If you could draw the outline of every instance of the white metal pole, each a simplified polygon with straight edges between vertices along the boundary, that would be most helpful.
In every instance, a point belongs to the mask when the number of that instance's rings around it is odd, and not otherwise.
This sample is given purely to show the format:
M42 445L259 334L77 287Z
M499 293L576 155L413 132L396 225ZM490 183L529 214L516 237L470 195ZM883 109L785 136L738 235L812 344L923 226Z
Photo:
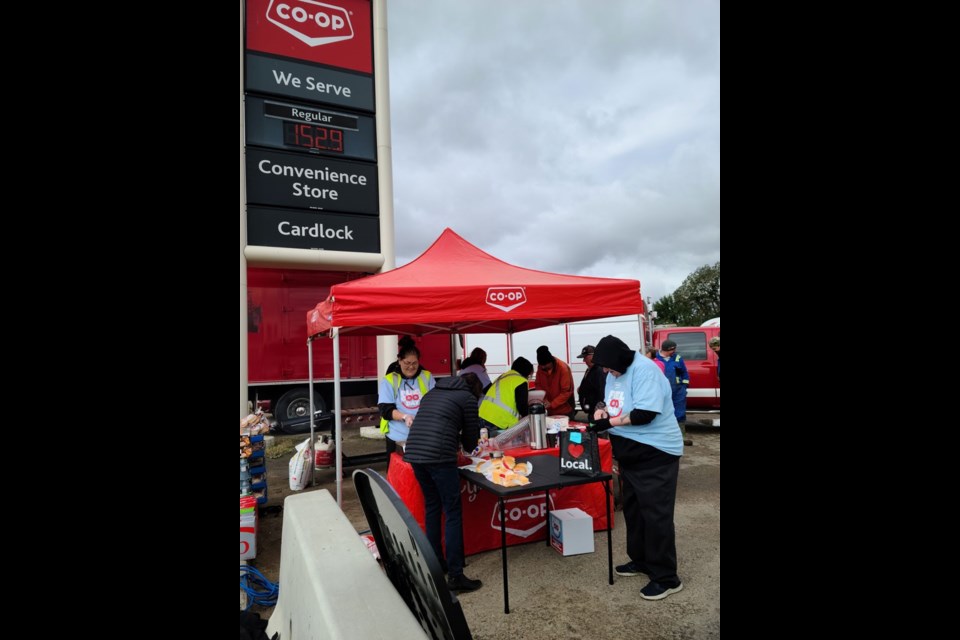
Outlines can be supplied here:
M340 355L339 332L337 328L332 328L331 332L334 340L333 347L334 391L335 446L336 448L336 475L337 503L342 509L342 441L341 408L340 369Z
M314 438L315 421L314 418L314 405L315 401L314 396L312 347L313 337L308 336L307 340L308 354L308 373L309 395L310 427L310 444L309 448L310 456L310 464L313 465L311 476L312 480L311 482L312 486L316 487L316 464Z
M244 252L246 245L246 206L245 161L244 68L244 49L243 44L244 2L240 1L240 23L239 46L240 51L239 122L239 144L240 148L239 161L240 190L239 203L239 310L240 314L239 329L239 414L241 419L248 414L247 400L248 396L248 312L247 289L247 264Z

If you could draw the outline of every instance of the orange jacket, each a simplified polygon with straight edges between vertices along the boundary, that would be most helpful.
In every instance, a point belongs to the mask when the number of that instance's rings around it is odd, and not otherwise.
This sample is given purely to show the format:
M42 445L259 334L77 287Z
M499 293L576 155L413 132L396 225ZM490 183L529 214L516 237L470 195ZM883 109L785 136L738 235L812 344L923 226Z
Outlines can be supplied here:
M538 368L535 382L536 388L546 392L544 403L548 415L567 415L575 409L573 377L568 364L554 357L555 366L551 375Z

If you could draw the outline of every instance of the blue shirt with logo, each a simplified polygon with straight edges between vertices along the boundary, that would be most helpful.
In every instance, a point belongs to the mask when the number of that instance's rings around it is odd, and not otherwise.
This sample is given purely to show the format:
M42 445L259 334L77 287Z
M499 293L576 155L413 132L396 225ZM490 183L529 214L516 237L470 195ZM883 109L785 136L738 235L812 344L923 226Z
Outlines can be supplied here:
M650 411L658 414L651 423L644 425L617 426L610 429L609 433L649 445L669 454L679 456L683 455L683 440L674 411L671 387L667 379L654 362L639 352L625 373L619 376L607 374L605 400L610 418L616 418L635 409Z

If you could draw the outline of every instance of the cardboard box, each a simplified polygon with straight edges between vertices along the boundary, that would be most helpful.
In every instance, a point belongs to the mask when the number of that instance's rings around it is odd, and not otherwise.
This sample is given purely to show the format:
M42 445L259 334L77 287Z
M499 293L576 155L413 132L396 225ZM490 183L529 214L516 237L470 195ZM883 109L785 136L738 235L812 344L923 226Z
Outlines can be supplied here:
M593 521L591 516L579 508L552 510L550 516L550 524L551 546L564 556L594 552Z

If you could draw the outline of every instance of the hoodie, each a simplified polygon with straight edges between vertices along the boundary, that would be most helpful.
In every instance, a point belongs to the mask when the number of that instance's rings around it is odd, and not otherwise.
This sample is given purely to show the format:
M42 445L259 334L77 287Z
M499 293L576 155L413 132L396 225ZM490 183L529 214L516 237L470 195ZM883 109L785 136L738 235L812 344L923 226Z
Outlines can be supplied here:
M593 362L595 366L610 369L621 374L625 373L632 363L637 355L637 352L631 349L628 345L618 338L609 334L601 340L596 347L593 356Z
M458 451L461 443L466 451L472 451L479 439L478 399L471 391L466 381L460 377L454 376L440 379L431 391L423 397L406 442L404 460L411 463L440 464L455 465L458 459Z

